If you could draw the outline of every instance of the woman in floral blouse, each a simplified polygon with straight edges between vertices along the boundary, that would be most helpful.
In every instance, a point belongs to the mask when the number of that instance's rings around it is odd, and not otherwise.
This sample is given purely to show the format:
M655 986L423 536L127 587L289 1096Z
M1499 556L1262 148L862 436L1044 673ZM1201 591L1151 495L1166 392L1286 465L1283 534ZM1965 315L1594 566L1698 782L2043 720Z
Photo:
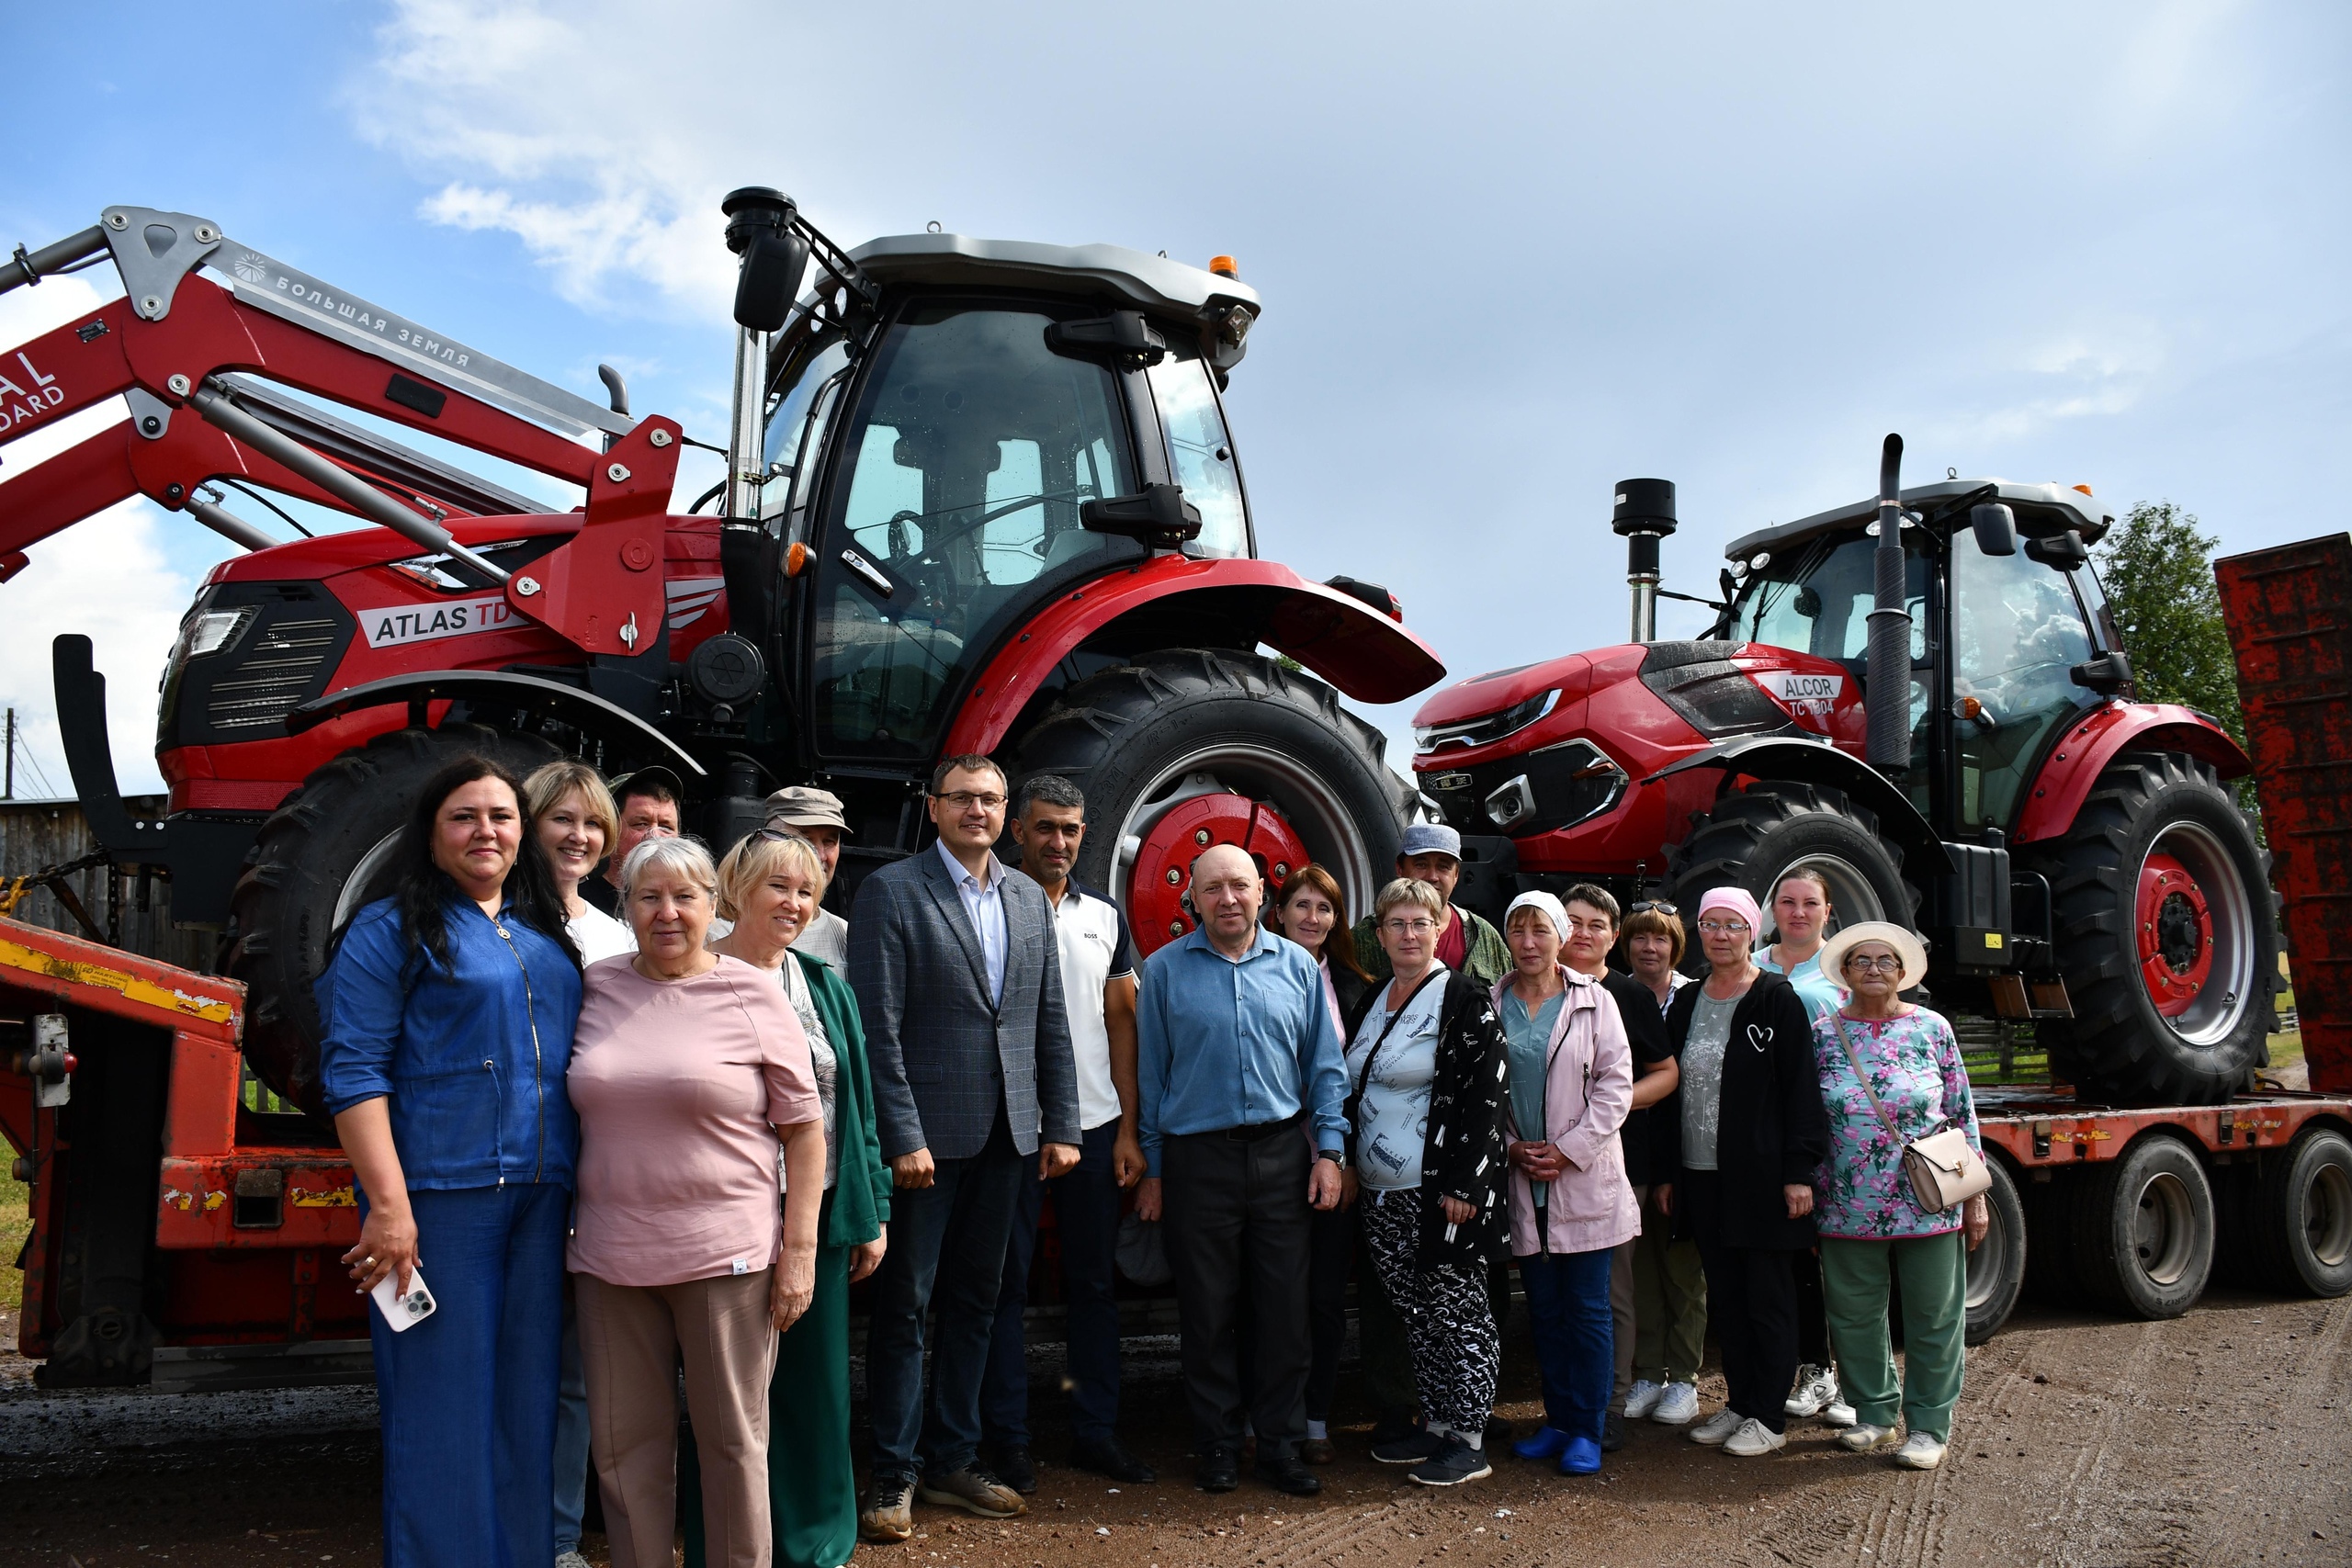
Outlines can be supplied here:
M1931 1471L1942 1461L1962 1379L1967 1252L1981 1242L1990 1220L1982 1194L1958 1209L1931 1213L1919 1204L1902 1164L1905 1145L1949 1123L1963 1128L1971 1145L1982 1149L1969 1085L1954 1032L1940 1015L1900 999L1900 990L1925 976L1925 950L1904 927L1873 920L1847 927L1822 950L1822 970L1849 988L1848 1003L1815 1022L1815 1050L1831 1131L1830 1154L1817 1179L1816 1216L1828 1325L1846 1393L1860 1420L1838 1440L1855 1453L1895 1449L1895 1464ZM1900 1277L1906 1361L1899 1390L1888 1333L1890 1277ZM1909 1431L1896 1449L1898 1410Z

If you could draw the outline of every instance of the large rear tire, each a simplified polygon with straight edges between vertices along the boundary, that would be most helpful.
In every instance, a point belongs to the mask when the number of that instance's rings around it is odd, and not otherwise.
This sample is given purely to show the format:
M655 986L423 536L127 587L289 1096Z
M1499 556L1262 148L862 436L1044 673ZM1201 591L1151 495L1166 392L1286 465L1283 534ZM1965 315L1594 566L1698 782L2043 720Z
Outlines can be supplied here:
M1159 845L1154 837L1185 807L1220 795L1272 804L1306 854L1331 871L1349 900L1350 918L1368 912L1373 893L1392 875L1397 842L1414 792L1384 764L1385 739L1371 725L1342 708L1333 689L1271 660L1218 649L1159 650L1072 685L1016 746L1015 781L1044 772L1067 776L1085 793L1090 828L1075 870L1080 879L1107 891L1128 914L1140 952L1149 953L1170 938L1171 920L1139 918L1131 884L1139 863L1156 877L1189 865L1190 845ZM1228 841L1224 819L1203 816L1193 830Z
M2246 1087L2251 1070L2263 1060L2278 984L2278 935L2266 858L2236 805L2208 764L2179 753L2124 753L2105 770L2064 839L2020 851L2021 864L2046 875L2052 890L2057 964L2067 984L2075 1015L2039 1025L2055 1076L2093 1098L2121 1105L2220 1103Z
M1861 920L1891 919L1910 927L1920 895L1903 876L1901 850L1880 836L1876 816L1835 787L1781 780L1763 780L1721 798L1711 812L1696 817L1693 832L1668 852L1668 880L1687 922L1694 919L1698 897L1715 887L1734 885L1747 891L1766 912L1767 928L1758 939L1770 939L1772 897L1781 879L1801 869L1816 869L1827 879L1834 914L1828 930ZM1692 942L1692 962L1703 964Z
M244 1054L255 1075L278 1095L314 1115L325 1115L317 1070L320 1022L313 987L326 964L331 939L345 920L367 902L390 891L394 845L424 784L445 764L469 753L489 757L523 774L560 755L549 742L475 725L449 725L432 730L407 728L384 734L324 763L285 800L260 830L252 860L232 892L227 971L249 988Z

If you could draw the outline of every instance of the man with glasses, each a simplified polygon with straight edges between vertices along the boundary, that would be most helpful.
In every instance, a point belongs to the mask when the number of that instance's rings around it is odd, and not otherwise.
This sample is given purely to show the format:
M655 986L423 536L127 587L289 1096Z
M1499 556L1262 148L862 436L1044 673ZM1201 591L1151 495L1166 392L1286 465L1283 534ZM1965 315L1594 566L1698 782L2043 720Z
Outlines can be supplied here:
M874 1278L867 1356L875 1482L860 1527L867 1540L899 1541L912 1535L911 1497L998 1520L1027 1512L1020 1494L978 1463L979 1404L1000 1285L1026 1158L1050 1181L1080 1159L1080 1103L1051 910L1038 884L994 857L1007 807L1004 773L985 755L945 759L933 776L928 808L938 843L866 876L854 901L849 967L865 1035L882 1154L894 1169L890 1247ZM936 1342L927 1409L922 1362L925 1316L936 1304Z
M1490 988L1513 970L1508 943L1490 922L1452 902L1462 874L1460 833L1444 823L1416 823L1406 828L1395 863L1396 876L1429 882L1447 902L1448 919L1438 939L1437 961ZM1375 981L1385 981L1393 974L1390 963L1379 942L1373 918L1368 914L1357 922L1351 931L1360 961Z
M1114 1262L1123 1190L1140 1179L1144 1167L1136 1121L1136 963L1126 922L1108 896L1077 882L1071 874L1087 829L1084 795L1069 779L1047 773L1027 779L1016 793L1012 831L1022 851L1022 870L1039 885L1051 909L1076 1066L1083 1153L1075 1168L1049 1183L1025 1169L1000 1295L981 1410L988 1453L994 1472L1026 1495L1038 1485L1031 1449L1024 1324L1028 1278L1044 1194L1052 1192L1067 1303L1067 1377L1076 1466L1124 1484L1151 1483L1157 1473L1123 1446L1115 1432L1120 1395L1119 1335Z
M1312 1350L1307 1312L1310 1209L1329 1210L1340 1201L1346 1131L1341 1046L1316 959L1260 923L1264 881L1250 856L1236 845L1213 845L1193 861L1189 894L1200 925L1147 961L1138 1008L1138 1117L1148 1173L1138 1187L1136 1213L1148 1222L1164 1217L1178 1292L1182 1373L1194 1429L1197 1484L1214 1494L1238 1486L1244 1407L1235 1327L1245 1292L1254 1317L1255 1363L1250 1416L1257 1437L1259 1479L1289 1495L1315 1495L1321 1483L1297 1454L1305 1434L1305 1388Z

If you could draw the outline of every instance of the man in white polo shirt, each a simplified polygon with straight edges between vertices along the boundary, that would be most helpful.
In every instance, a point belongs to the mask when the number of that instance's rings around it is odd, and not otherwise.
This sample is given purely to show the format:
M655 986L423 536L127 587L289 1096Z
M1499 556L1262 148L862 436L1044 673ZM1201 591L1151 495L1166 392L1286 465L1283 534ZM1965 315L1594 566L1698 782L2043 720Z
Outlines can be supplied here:
M1083 795L1069 780L1051 774L1030 778L1015 793L1012 830L1023 852L1022 869L1042 887L1054 912L1064 995L1077 1072L1083 1153L1076 1168L1046 1183L1029 1164L1006 1260L981 1402L982 1425L991 1468L1005 1483L1028 1495L1037 1486L1028 1427L1028 1387L1023 1325L1029 1275L1043 1194L1052 1190L1068 1305L1067 1364L1075 1465L1129 1485L1154 1482L1156 1472L1125 1448L1115 1433L1119 1398L1119 1328L1113 1278L1122 1190L1145 1172L1137 1117L1135 957L1125 919L1108 898L1070 877L1085 831Z

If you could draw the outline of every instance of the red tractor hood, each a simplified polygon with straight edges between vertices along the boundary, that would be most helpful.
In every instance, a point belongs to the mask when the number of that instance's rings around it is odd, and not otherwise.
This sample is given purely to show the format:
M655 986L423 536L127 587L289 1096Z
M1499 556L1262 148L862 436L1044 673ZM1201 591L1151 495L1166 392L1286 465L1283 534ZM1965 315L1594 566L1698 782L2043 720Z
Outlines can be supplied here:
M1563 703L1583 696L1589 688L1595 664L1611 665L1614 655L1641 652L1638 645L1576 654L1473 676L1433 694L1414 715L1412 722L1417 728L1451 725L1500 711L1553 689L1560 689ZM1624 673L1638 668L1636 658Z

